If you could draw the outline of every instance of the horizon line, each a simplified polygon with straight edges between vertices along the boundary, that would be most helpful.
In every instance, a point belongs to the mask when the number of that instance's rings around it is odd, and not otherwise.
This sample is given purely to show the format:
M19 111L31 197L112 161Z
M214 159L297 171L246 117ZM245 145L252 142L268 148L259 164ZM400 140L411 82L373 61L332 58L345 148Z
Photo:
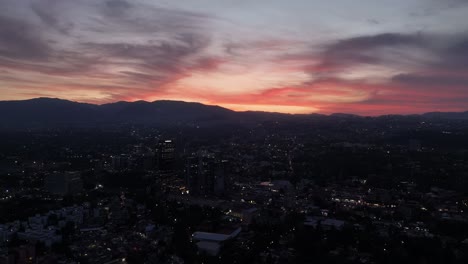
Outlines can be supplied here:
M302 113L294 113L275 111L248 110L237 110L217 104L213 104L205 103L197 101L191 101L176 99L163 99L151 101L140 99L132 101L128 101L122 100L113 102L101 103L93 103L81 101L70 99L66 99L55 97L40 96L42 97L34 97L26 99L0 100L0 102L20 102L36 100L41 99L45 99L65 101L74 103L91 105L100 106L119 103L133 103L142 102L147 103L164 102L162 101L171 102L175 102L199 104L206 106L219 107L231 111L239 113L253 112L256 113L263 113L280 114L297 116L306 115L320 115L325 116L340 115L347 115L361 117L371 117L394 116L415 116L427 114L432 113L467 113L468 109L460 111L431 111L418 113L396 114L391 113L374 115L366 115L343 112L323 113L318 112Z

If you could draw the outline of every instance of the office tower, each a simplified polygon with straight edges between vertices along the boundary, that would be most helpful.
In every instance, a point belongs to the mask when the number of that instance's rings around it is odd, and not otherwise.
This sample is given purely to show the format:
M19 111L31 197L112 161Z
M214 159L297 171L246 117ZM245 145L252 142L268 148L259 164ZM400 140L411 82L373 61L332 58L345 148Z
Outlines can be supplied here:
M158 143L157 147L156 152L157 165L160 170L165 171L172 171L175 169L176 153L175 142L172 140L162 140Z
M227 161L216 157L214 154L205 152L198 152L187 159L186 170L186 184L191 194L205 196L223 196L225 192L226 182L225 176L226 174L226 167Z

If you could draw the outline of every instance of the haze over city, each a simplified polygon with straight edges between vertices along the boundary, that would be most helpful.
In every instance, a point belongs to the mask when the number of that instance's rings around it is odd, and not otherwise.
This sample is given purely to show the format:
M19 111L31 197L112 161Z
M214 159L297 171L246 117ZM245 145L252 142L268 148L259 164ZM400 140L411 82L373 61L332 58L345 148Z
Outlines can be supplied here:
M468 103L468 19L468 2L463 0L321 1L188 1L110 0L106 1L72 0L12 1L0 0L0 100L20 100L41 97L56 97L69 100L100 104L119 101L154 100L181 100L218 105L235 110L271 111L289 113L331 113L340 112L367 115L423 113L433 111L466 111Z

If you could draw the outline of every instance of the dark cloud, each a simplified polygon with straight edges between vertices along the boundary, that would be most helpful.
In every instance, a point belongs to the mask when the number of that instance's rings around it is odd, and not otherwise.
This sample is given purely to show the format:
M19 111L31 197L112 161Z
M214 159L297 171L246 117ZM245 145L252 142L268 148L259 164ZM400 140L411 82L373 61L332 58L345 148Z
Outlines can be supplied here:
M415 10L409 13L409 16L414 18L427 17L434 17L450 9L463 8L468 4L468 0L445 0L443 1L434 1L430 4Z
M462 76L456 75L448 75L434 74L430 75L416 74L400 74L392 77L392 81L400 84L409 85L415 88L420 87L430 87L434 86L441 87L453 87L455 86L468 88L468 73L466 76L460 75Z
M294 54L282 59L319 61L304 68L317 78L321 76L329 78L364 64L382 66L400 70L406 69L412 72L430 72L435 73L451 71L452 77L441 76L439 80L448 84L450 77L454 79L453 83L462 83L465 77L458 77L468 71L468 38L467 34L451 35L421 34L423 33L406 34L387 33L343 39L323 46L319 52L315 51L308 54ZM395 76L392 81L405 82L424 82L417 76L409 75ZM409 80L410 76L414 79Z
M3 16L0 16L0 57L11 59L27 60L31 60L35 61L40 60L47 60L50 54L51 50L46 40L42 39L40 32L35 26L25 21Z
M323 52L320 56L322 60L318 67L320 69L327 69L332 70L363 63L370 64L376 64L384 62L381 48L391 47L396 48L400 48L417 47L423 44L424 40L422 36L418 34L414 35L410 35L390 33L389 33L370 36L363 36L341 40L326 46Z
M59 76L77 77L84 76L89 77L98 76L100 73L96 71L98 66L102 64L102 59L98 57L84 56L77 52L72 52L60 50L56 50L48 56L46 60L40 60L34 61L29 58L26 60L13 60L2 58L0 56L0 68L3 68L11 70L20 71L32 72L50 75L50 77Z
M63 34L67 35L72 30L74 26L72 22L61 21L58 16L56 11L55 13L51 7L56 6L56 1L46 1L44 2L35 2L31 4L31 9L40 19L45 25L54 29Z
M71 51L58 49L50 50L46 60L34 62L30 60L0 60L1 64L0 68L35 72L54 76L84 76L84 78L114 79L115 82L144 85L161 85L186 75L192 70L200 70L209 69L217 65L217 59L201 55L204 49L209 43L209 39L203 36L193 35L182 35L171 41L162 41L157 44L100 43L84 43L79 46L76 51ZM133 69L133 71L109 72L103 71L104 68L121 67Z
M205 56L196 60L191 66L193 69L203 71L208 70L212 70L218 68L219 66L220 65L225 62L223 59L217 57L211 56Z
M105 32L109 33L116 32L141 33L154 33L158 34L165 33L178 33L199 31L206 22L215 18L214 16L208 15L202 13L171 9L167 8L122 0L112 0L105 2L100 9L102 17L100 24L90 30L101 32Z
M83 44L85 51L90 54L95 54L101 57L109 58L107 60L118 59L123 59L128 60L128 64L136 67L141 70L169 74L177 74L183 71L187 66L187 61L191 56L195 56L201 53L205 47L209 44L209 39L205 36L194 34L182 34L169 41L161 41L150 44L107 43L87 43Z
M372 49L381 47L385 46L408 45L420 44L422 40L420 35L409 35L393 33L387 33L370 36L364 36L352 38L347 39L339 41L327 47L327 52L342 51L357 51L364 48L367 49Z
M302 45L305 43L302 41L285 39L283 38L270 38L266 39L253 41L234 41L230 40L225 42L223 45L224 52L228 55L233 56L244 56L246 52L262 52L273 51L277 52L289 50L294 46L298 45Z
M6 17L0 17L0 70L26 71L60 77L81 76L85 79L111 80L121 86L137 90L150 86L156 87L176 80L187 75L190 70L203 70L215 67L221 62L216 59L202 54L210 42L210 37L202 30L202 25L207 17L202 14L161 8L120 0L112 0L96 4L102 9L96 9L97 13L87 15L86 21L75 18L66 19L57 7L62 1L48 0L34 2L28 6L46 27L37 26L25 19L13 19ZM88 39L85 34L89 28L77 28L84 25L93 25L101 35L99 43L94 37ZM78 21L76 31L81 37L70 35L73 25L65 21ZM128 38L115 39L103 42L107 36L115 36L121 34L128 34ZM118 72L110 70L119 67L129 69ZM67 42L74 44L70 46L63 44ZM51 39L45 39L46 35Z
M129 78L137 82L150 82L154 81L155 77L155 76L151 74L147 74L139 72L127 71L121 71L120 73L126 77L124 78Z
M463 70L468 70L468 37L463 38L452 41L444 48L438 51L438 55L440 58L440 62L436 63L435 67L436 66L443 69L460 70L465 69Z
M124 0L109 0L105 3L109 8L114 9L127 9L132 7L132 4Z
M368 19L367 18L367 22L370 24L375 25L379 25L381 22L379 20L372 18Z
M124 15L127 10L132 8L134 6L128 2L124 0L110 0L105 2L105 7L104 11L107 15L116 16L120 16Z

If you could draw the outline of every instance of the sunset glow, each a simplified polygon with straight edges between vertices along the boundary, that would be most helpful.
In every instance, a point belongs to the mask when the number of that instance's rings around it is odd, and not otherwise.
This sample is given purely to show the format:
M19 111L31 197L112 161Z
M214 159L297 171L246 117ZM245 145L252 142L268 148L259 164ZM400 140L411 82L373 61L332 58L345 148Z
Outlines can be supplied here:
M343 112L367 115L420 113L430 111L460 111L468 109L468 21L463 15L468 11L467 1L405 0L383 1L377 5L375 1L251 1L188 1L112 0L104 1L78 0L26 0L16 1L0 0L0 100L17 100L38 97L53 97L99 104L120 101L174 99L214 104L240 111L248 110L293 113L326 113Z

